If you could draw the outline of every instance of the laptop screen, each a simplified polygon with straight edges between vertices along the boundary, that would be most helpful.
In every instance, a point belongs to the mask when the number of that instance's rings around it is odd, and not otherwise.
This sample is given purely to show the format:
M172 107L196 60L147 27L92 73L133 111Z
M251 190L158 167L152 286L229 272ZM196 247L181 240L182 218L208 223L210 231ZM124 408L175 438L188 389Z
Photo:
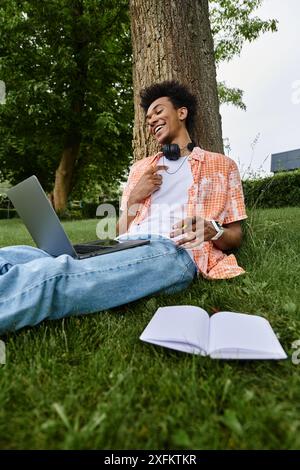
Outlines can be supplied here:
M32 176L8 190L7 194L32 237L38 247L52 256L58 256L64 254L68 254L74 257L76 253L59 219L38 180L36 176Z

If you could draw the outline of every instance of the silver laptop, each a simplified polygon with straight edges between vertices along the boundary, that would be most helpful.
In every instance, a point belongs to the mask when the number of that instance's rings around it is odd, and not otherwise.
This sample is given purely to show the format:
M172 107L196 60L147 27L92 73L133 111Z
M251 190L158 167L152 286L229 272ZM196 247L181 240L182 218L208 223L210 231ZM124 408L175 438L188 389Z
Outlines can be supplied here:
M97 240L82 244L72 245L60 221L36 176L32 176L7 191L7 195L12 202L19 215L27 228L38 248L43 250L51 255L56 257L63 254L67 254L78 259L82 259L118 251L148 244L150 240L131 240L127 241L107 240Z

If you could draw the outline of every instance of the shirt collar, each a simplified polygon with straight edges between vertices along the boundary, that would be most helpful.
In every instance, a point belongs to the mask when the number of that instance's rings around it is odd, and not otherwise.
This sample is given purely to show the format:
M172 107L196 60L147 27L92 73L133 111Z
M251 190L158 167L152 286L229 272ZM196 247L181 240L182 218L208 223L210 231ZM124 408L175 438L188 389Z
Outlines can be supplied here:
M191 159L196 160L200 162L202 162L204 159L205 154L204 150L199 147L194 147L194 148L191 153L190 156Z

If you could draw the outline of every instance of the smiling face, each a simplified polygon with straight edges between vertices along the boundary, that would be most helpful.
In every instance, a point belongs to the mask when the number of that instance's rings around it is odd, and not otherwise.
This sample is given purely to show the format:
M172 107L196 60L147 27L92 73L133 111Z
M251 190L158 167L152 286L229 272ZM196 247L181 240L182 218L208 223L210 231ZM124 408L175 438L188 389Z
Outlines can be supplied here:
M149 107L146 116L146 120L150 134L153 135L159 144L179 143L183 138L186 139L187 131L185 124L185 120L187 116L187 108L183 107L176 109L168 97L162 97L155 100Z

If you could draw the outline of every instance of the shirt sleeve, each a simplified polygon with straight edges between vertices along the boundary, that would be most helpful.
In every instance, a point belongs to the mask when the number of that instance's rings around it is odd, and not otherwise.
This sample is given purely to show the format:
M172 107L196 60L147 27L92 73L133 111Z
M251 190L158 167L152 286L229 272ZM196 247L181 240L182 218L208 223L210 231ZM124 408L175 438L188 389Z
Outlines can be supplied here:
M238 168L235 162L232 160L230 167L228 178L228 190L225 216L223 224L228 224L237 221L242 220L247 218L244 200L244 196L243 191L242 184Z
M120 209L122 212L126 210L127 204L130 194L132 190L136 184L136 165L136 161L131 167L127 181L123 190L121 201Z

